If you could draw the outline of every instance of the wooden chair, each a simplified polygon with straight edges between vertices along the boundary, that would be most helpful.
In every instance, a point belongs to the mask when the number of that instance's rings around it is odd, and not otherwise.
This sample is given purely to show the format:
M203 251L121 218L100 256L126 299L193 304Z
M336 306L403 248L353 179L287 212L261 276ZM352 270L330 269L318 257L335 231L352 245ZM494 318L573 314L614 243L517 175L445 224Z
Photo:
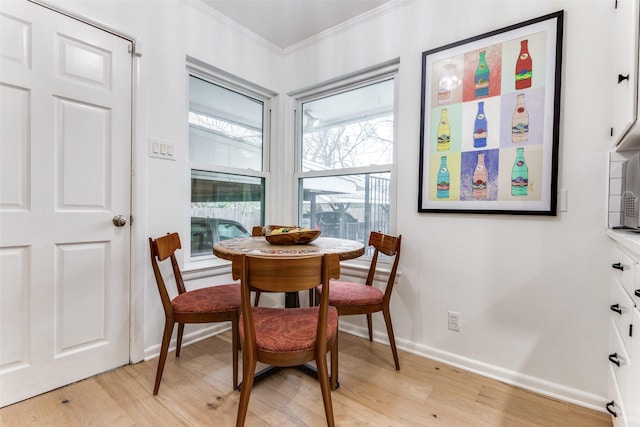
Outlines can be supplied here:
M390 313L389 305L400 257L401 235L397 237L371 231L368 244L374 248L372 259L365 284L335 280L331 280L329 294L329 304L336 307L340 316L362 314L366 314L370 341L372 341L372 314L381 311L384 317L389 340L393 355L396 370L400 369ZM373 286L378 258L380 253L390 256L395 256L384 292ZM325 293L321 285L316 290L322 297Z
M165 324L153 395L157 395L159 388L173 330L174 324L178 322L178 329L176 349L176 358L180 356L184 327L185 323L209 323L230 321L232 326L233 378L233 386L235 390L238 385L238 332L240 301L240 284L231 284L207 287L191 291L186 290L175 254L176 250L181 248L180 239L178 233L171 233L156 239L149 238L152 266L165 313ZM171 299L158 263L170 259L178 293L177 297Z
M252 237L259 237L265 235L264 228L261 226L252 226ZM256 290L254 297L254 306L258 307L260 298L261 292ZM309 289L309 304L312 305L313 303L313 297L315 293L315 289ZM296 306L299 306L299 298L296 292L295 301ZM271 226L277 228L280 226Z
M252 237L257 237L264 236L264 228L261 226L253 226L252 229ZM254 306L258 306L259 305L260 295L261 295L260 291L256 291L254 295Z
M252 229L252 234L251 232L252 237L255 237L264 236L264 230L262 226L253 226Z
M318 306L289 308L252 307L250 295L251 290L261 290L267 292L296 292L315 288L320 283L327 284L330 289L329 279L339 277L340 266L338 254L332 254L295 257L269 257L240 254L234 256L232 262L233 279L241 279L241 297L242 303L240 323L240 334L243 351L243 377L236 426L244 425L255 374L256 365L258 361L274 366L291 367L315 360L321 389L328 426L334 426L331 390L336 388L337 368L337 337L338 315L336 308L329 306L327 297L321 298ZM326 355L331 350L331 383L329 379Z

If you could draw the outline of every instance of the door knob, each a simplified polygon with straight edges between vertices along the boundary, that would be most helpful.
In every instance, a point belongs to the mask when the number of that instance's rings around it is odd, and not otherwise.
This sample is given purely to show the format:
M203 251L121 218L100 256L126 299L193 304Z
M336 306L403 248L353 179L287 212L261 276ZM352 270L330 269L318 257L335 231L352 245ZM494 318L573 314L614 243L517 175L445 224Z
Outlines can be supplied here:
M118 227L122 227L122 226L126 225L127 221L125 216L121 215L115 215L112 220L114 225Z

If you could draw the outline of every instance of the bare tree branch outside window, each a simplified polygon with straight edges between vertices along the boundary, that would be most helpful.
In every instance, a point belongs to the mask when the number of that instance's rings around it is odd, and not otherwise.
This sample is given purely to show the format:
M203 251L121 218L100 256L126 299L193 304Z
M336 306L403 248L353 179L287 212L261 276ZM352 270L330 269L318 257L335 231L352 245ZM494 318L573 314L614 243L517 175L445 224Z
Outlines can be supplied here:
M303 160L329 169L348 168L392 163L393 149L393 116L386 116L380 118L332 127L316 128L305 132L303 136ZM312 165L307 165L312 169Z

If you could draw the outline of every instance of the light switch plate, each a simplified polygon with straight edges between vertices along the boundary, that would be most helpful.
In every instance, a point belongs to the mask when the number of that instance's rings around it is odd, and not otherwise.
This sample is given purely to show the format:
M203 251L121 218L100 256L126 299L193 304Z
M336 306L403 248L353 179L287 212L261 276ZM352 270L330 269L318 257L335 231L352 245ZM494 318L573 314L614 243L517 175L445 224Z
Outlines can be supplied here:
M561 189L558 194L558 210L561 212L566 212L567 210L567 190L565 189Z
M149 137L148 139L149 157L162 159L175 161L175 148L174 144L168 141L162 140L157 138Z

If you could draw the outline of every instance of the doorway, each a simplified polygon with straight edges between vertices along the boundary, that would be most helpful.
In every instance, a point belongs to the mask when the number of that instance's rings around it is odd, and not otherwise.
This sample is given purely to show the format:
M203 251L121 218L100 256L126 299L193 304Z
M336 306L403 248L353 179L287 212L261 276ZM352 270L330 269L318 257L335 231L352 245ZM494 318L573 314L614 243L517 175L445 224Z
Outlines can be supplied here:
M128 363L129 355L131 156L132 42L34 3L10 1L0 4L0 130L0 407L13 403Z

